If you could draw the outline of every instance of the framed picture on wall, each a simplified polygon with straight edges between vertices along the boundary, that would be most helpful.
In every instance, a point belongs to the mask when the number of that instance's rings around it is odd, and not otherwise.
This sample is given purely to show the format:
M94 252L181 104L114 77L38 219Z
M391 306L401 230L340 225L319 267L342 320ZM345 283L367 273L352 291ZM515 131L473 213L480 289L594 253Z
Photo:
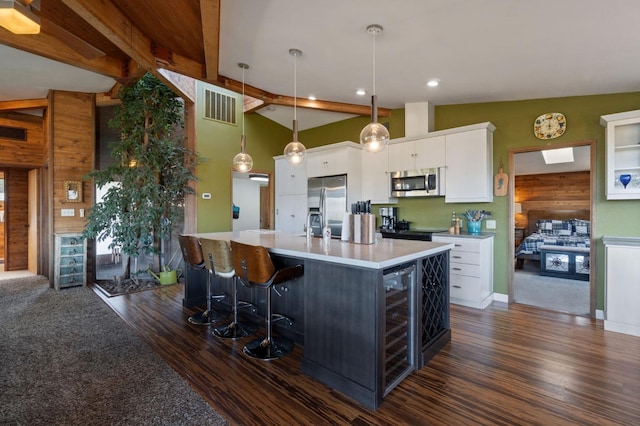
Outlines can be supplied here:
M65 181L64 186L65 200L68 202L82 202L82 181Z

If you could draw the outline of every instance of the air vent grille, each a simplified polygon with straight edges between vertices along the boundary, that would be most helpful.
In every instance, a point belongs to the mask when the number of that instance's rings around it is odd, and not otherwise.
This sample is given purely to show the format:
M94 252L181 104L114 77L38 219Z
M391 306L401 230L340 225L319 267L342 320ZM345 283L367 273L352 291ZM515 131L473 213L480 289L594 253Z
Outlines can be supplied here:
M0 126L0 139L8 139L18 141L27 141L27 130L24 128L19 128L4 126Z
M236 99L237 98L213 91L209 90L205 90L205 109L204 116L205 118L233 125L237 125L236 110Z

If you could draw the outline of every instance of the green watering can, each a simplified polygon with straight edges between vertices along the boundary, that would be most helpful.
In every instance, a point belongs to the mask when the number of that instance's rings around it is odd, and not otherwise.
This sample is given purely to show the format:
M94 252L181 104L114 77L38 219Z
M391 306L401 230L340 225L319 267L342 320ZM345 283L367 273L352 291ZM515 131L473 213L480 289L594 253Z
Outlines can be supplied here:
M157 280L158 280L161 285L169 285L177 283L177 279L181 277L182 273L182 269L171 270L169 266L165 265L163 271L160 271L158 275L153 272L150 268L147 271Z

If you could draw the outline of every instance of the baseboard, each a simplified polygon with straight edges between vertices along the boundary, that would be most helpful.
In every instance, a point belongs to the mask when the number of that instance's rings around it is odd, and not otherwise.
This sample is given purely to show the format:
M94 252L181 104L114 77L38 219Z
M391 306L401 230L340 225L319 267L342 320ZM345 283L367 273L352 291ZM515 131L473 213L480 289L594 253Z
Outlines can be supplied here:
M509 302L509 299L507 294L495 293L494 291L493 296L493 300L495 301L507 303Z

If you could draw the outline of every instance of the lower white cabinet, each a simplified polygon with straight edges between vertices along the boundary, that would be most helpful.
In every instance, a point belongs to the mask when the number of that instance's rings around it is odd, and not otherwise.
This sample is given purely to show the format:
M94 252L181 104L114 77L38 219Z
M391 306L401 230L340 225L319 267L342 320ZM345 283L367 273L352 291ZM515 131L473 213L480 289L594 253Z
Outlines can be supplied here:
M87 252L86 245L86 239L83 239L79 233L59 233L55 235L55 254L54 263L55 267L54 278L54 288L57 290L68 287L86 285L86 276L87 278L86 263Z
M494 239L493 235L487 236L461 236L433 235L432 242L455 244L450 254L450 302L474 308L484 309L493 301L493 259Z
M640 280L640 238L603 237L605 252L605 315L604 326L606 330L640 336Z

